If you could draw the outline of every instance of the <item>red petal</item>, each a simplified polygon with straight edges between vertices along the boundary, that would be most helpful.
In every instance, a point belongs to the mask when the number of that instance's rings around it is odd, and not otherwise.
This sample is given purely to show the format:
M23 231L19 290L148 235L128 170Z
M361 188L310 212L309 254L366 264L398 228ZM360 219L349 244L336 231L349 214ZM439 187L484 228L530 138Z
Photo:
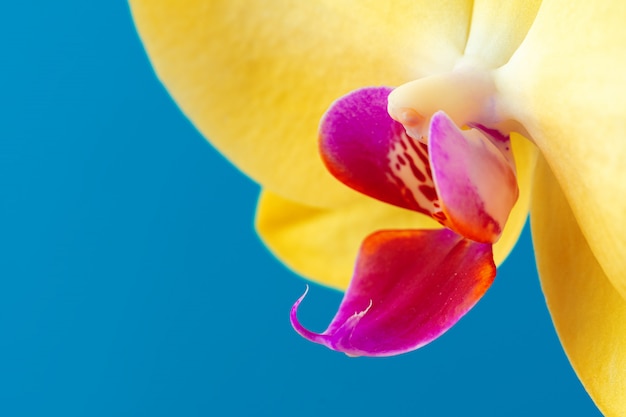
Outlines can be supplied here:
M305 329L297 320L297 309L304 295L292 306L291 321L297 332L307 339L352 356L388 356L414 350L432 341L454 325L484 294L493 281L496 271L492 255L491 245L478 243L466 239L449 230L434 230L380 231L369 236L362 245L353 278L336 315L325 332L318 334Z

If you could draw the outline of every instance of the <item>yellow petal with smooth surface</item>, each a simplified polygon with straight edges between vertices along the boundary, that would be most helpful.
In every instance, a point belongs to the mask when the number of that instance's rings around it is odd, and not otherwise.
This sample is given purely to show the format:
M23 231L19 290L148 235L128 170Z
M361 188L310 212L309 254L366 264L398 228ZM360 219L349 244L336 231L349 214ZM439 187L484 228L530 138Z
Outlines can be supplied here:
M553 321L568 357L583 384L605 416L625 416L626 410L626 302L613 287L595 258L578 226L560 187L545 161L541 160L538 165L531 214L531 222L536 255L542 286Z
M299 204L279 197L267 191L263 191L258 204L256 224L258 233L269 248L280 260L297 273L318 283L342 290L346 288L352 275L358 250L365 237L378 230L393 229L427 229L440 228L440 225L424 215L385 204L371 198L363 196L354 204L332 209L320 209ZM502 237L494 246L494 257L497 265L502 263L517 241L526 220L528 212L531 179L535 161L535 147L523 138L515 135L512 139L517 165L520 190L520 197L509 218Z
M297 1L293 0L254 1L232 0L131 0L130 4L137 28L157 74L182 110L202 133L234 164L274 193L313 206L326 207L350 202L357 194L341 185L328 174L318 156L317 131L320 118L333 101L354 89L374 85L396 86L430 73L450 69L465 47L472 2L460 0L433 1L428 0L368 1L344 0Z
M282 198L267 191L262 191L257 208L256 228L262 239L275 256L296 273L321 284L345 291L352 276L358 250L365 237L377 230L394 229L433 229L442 227L429 217L415 212L395 207L368 197L362 197L356 203L335 209L323 209L302 205Z
M610 280L622 296L626 298L626 178L626 143L624 130L626 122L626 2L616 0L610 1L553 0L544 2L526 40L512 59L500 72L498 81L503 95L508 101L511 114L524 124L544 155L559 181L592 251Z
M465 53L468 57L474 57L489 67L494 68L505 64L522 42L534 20L542 0L511 0L507 1L497 0L474 0L471 26Z

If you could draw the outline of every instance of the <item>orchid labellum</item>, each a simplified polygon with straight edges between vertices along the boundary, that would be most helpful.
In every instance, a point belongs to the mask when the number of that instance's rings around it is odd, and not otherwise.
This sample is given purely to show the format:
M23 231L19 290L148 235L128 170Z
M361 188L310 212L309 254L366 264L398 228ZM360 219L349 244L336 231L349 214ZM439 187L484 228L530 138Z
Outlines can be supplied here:
M348 1L321 0L304 2L277 0L262 2L207 0L176 1L131 0L132 15L156 72L185 114L226 157L264 187L258 204L257 230L270 249L291 269L312 280L347 292L337 313L324 333L310 332L297 320L298 299L291 313L292 325L305 338L350 355L386 356L411 351L431 341L451 327L480 299L495 278L496 268L513 248L530 210L534 244L542 286L556 329L575 371L598 406L606 415L626 415L626 142L623 131L626 119L626 3L615 0L583 1Z

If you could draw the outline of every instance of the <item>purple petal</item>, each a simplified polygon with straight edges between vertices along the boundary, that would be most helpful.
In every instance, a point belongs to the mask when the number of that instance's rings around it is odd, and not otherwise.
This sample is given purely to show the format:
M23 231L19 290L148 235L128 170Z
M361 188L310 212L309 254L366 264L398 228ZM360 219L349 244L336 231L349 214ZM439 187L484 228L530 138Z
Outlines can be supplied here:
M435 184L442 207L447 219L446 225L469 239L485 243L493 243L499 238L510 212L518 197L518 190L513 160L511 155L509 138L501 135L496 131L483 128L460 130L444 112L437 112L431 119L429 135L429 155Z
M437 198L430 170L426 145L418 142L407 135L403 126L391 118L387 111L387 98L392 89L388 87L369 87L354 91L336 101L326 113L320 125L320 149L322 157L329 171L338 179L352 188L369 196L394 205L431 215L437 211Z
M491 245L478 243L465 239L448 229L434 230L381 231L368 236L362 245L357 262L354 276L337 313L325 332L319 334L307 330L297 321L297 309L304 296L297 300L291 311L291 322L296 331L307 339L352 356L389 356L414 350L432 341L451 327L481 298L493 281L496 271L493 261Z

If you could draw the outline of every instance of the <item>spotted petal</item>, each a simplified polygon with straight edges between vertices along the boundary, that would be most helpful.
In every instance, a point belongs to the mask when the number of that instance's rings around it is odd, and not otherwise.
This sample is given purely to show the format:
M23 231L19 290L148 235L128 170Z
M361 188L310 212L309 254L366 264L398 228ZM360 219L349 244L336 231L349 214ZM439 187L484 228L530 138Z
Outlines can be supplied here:
M382 201L429 215L433 210L433 201L437 198L432 179L426 146L419 143L406 135L404 127L390 117L387 111L387 98L393 89L389 87L370 87L354 91L336 101L326 113L321 123L320 132L320 147L322 158L331 173L342 182L360 192Z
M320 334L309 331L298 322L296 314L303 297L298 300L292 309L291 316L292 325L303 336L312 341L353 356L389 356L416 349L435 339L455 324L481 298L493 281L496 271L492 258L491 245L472 242L446 229L433 231L383 231L372 234L364 242L358 257L355 273L337 313L326 331Z

